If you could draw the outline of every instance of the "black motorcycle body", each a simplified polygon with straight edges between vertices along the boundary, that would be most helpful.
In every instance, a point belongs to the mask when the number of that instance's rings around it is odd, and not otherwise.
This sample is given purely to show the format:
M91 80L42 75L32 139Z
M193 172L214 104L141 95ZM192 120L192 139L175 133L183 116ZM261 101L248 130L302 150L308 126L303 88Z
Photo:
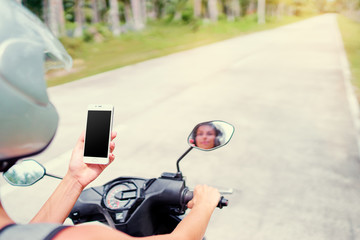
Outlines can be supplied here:
M165 174L162 175L166 175L156 179L147 179L128 177L120 177L109 182L102 186L94 187L84 190L72 210L69 216L75 224L94 221L98 221L109 225L121 231L133 236L146 236L169 233L173 231L181 220L180 216L184 215L186 208L185 197L188 190L183 180L170 177Z
M101 186L91 187L83 191L72 209L69 215L74 224L78 224L97 221L108 225L132 236L139 237L171 233L181 221L184 216L187 209L187 203L192 199L193 194L186 185L185 180L180 170L179 163L193 148L207 151L214 150L227 144L233 135L234 129L232 125L222 121L212 121L198 124L189 136L188 141L190 148L176 161L177 173L172 173L164 172L160 177L156 178L147 179L135 177L119 177ZM4 177L10 184L18 186L29 186L40 180L43 176L47 175L53 177L60 178L50 174L47 174L45 168L40 164L33 160L24 160L23 162L14 166L4 173ZM209 130L214 129L212 137L212 142L208 140L208 136L204 137L205 129ZM221 208L228 205L228 201L222 196L217 207ZM25 174L25 169L32 169Z

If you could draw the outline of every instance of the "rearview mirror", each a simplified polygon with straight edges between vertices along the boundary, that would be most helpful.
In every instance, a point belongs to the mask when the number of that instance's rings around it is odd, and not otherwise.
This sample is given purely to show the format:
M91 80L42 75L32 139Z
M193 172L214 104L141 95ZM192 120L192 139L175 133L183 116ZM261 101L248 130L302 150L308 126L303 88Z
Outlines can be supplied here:
M234 131L234 126L226 122L222 121L210 121L208 122L204 122L197 125L195 127L191 133L188 138L188 144L192 147L202 150L209 151L216 149L225 145L229 142L233 135Z
M41 164L34 160L25 160L11 167L10 169L3 173L3 175L6 181L12 185L17 186L28 186L32 185L41 179L42 179L46 172L44 167Z

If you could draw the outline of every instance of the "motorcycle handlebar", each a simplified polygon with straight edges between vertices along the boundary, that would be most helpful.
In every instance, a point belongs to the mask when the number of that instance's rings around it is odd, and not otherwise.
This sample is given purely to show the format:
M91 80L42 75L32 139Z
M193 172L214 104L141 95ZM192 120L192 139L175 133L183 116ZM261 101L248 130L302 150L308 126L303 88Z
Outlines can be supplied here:
M193 192L189 190L185 192L184 196L184 200L185 206L191 199L192 201L193 196ZM222 196L221 196L218 204L217 207L221 209L224 207L228 206L228 199L226 199Z

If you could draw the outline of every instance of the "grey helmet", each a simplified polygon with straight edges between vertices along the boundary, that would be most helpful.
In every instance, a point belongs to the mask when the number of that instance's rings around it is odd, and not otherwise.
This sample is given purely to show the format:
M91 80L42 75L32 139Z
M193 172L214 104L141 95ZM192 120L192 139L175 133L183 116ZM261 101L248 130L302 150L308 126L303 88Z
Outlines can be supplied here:
M58 115L55 108L50 102L46 91L45 72L52 68L71 68L72 60L62 45L58 40L38 18L23 6L14 0L0 0L0 120L0 171L5 171L15 163L18 159L39 153L46 148L54 136L58 125Z

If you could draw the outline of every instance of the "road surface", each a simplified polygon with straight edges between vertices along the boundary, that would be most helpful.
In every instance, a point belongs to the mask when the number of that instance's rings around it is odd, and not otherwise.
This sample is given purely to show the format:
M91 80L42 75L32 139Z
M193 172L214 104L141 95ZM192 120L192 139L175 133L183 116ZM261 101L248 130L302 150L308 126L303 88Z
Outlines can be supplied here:
M257 240L276 239L303 240L360 239L360 171L357 126L354 116L357 106L348 102L354 98L348 87L347 68L335 15L327 14L272 30L251 34L129 66L49 89L50 98L59 111L60 123L56 138L47 151L35 157L45 165L49 172L60 175L65 174L72 148L85 125L87 104L92 103L109 103L115 105L114 129L119 132L116 141L116 160L92 185L99 185L119 176L158 177L163 171L176 171L175 161L188 147L186 140L193 127L199 122L216 119L228 121L235 126L236 131L230 143L224 147L212 152L193 151L179 164L190 186L203 183L224 189L233 188L235 193L227 196L231 202L228 208L215 211L206 235L208 240ZM31 218L55 188L58 180L46 178L35 185L26 189L7 186L2 179L1 193L4 207L16 221L25 222Z

